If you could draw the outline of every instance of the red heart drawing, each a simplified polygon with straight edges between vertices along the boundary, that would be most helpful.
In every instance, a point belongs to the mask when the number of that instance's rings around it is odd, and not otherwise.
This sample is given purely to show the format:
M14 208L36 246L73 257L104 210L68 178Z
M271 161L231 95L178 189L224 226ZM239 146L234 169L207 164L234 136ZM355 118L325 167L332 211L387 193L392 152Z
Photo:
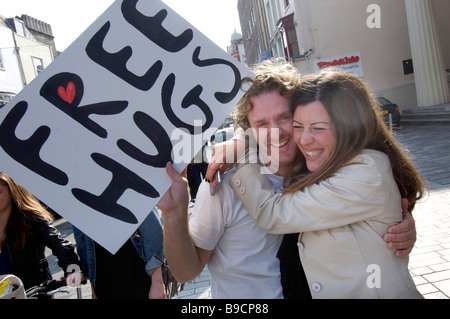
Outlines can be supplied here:
M60 86L58 89L58 94L61 98L63 100L69 103L71 105L75 97L76 91L76 90L75 86L73 82L69 82L66 89L64 87Z

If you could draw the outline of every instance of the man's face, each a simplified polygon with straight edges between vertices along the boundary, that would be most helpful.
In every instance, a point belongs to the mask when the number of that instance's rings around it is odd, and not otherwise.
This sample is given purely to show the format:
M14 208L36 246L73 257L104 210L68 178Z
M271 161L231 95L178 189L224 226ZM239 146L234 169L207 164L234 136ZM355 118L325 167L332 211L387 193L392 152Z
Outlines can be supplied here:
M265 92L257 96L251 98L253 109L249 112L247 117L251 127L256 131L256 138L259 145L266 143L269 155L274 154L279 157L278 162L278 170L277 175L284 176L287 172L295 159L297 148L296 144L292 141L292 135L293 117L290 108L290 101L286 98L282 96L276 91ZM265 159L267 164L270 159Z

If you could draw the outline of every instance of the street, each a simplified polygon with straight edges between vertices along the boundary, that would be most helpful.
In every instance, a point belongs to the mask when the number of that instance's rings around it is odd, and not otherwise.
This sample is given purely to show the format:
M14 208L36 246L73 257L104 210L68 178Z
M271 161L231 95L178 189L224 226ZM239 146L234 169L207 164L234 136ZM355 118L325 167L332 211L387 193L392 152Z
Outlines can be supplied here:
M426 180L431 192L416 207L413 214L416 221L417 235L417 241L410 257L410 272L420 292L428 299L450 299L450 150L450 126L408 126L397 132L399 141L409 149L411 156L417 167Z

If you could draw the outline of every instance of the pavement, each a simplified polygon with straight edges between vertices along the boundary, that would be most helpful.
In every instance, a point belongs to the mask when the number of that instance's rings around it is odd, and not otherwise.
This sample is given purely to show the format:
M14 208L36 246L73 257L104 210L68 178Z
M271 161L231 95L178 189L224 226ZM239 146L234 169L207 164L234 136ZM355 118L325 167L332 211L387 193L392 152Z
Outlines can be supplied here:
M413 214L416 221L417 239L415 246L410 256L409 264L410 272L419 290L426 299L450 299L450 133L450 126L407 126L395 131L397 139L409 150L411 158L428 183L429 191L423 200L417 204ZM185 285L184 289L174 298L179 299L211 299L209 273L207 267L198 278L192 282ZM70 224L63 219L55 222L55 226L59 229L63 236L73 242L73 235ZM62 272L56 264L56 258L47 251L50 267L54 278L59 278ZM71 288L69 294L59 294L56 299L77 299L76 289ZM90 284L82 286L82 299L91 299Z
M450 133L450 126L407 126L397 132L398 139L409 151L411 157L419 171L428 183L429 193L416 206L412 216L416 219L417 239L415 246L410 256L409 264L410 272L419 290L426 299L450 299L450 293Z

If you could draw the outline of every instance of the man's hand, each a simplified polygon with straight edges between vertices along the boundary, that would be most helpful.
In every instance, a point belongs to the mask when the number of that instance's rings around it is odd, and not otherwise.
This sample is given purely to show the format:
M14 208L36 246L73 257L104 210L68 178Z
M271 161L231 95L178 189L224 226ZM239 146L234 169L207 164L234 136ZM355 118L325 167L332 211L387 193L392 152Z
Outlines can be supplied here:
M194 242L190 236L189 227L189 189L187 179L177 172L173 167L171 163L167 163L166 170L172 182L172 186L157 205L161 209L164 229L164 249L166 258L172 273L178 282L187 282L195 279L201 272L205 266L212 252L200 249L196 247Z
M222 173L227 169L231 167L237 160L238 153L240 152L240 141L232 139L225 142L219 143L215 145L212 150L212 156L208 166L207 172L204 178L208 181L212 181L214 178L214 176L218 170Z
M395 256L401 258L407 257L411 252L415 243L417 232L416 234L415 222L411 214L407 211L408 201L406 198L402 199L403 220L400 224L392 226L389 228L387 233L383 236L383 240L387 243L388 249L395 250Z
M154 271L152 275L152 281L149 293L149 299L167 299L166 291L165 290L165 286L163 282L162 273L161 267L157 267Z
M166 171L168 175L172 181L172 186L162 198L156 206L164 213L176 210L184 211L188 207L190 199L188 182L186 178L186 170L181 175L175 170L170 162L166 166Z

